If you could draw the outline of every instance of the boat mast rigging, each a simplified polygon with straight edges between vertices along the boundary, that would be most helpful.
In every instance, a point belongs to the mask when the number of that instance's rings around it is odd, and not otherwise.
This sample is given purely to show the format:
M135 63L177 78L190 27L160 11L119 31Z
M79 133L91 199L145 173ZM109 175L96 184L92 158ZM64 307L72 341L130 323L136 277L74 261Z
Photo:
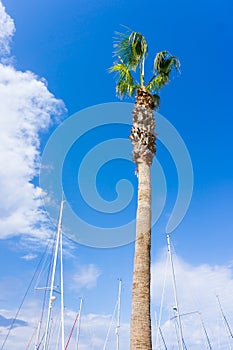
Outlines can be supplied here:
M79 346L79 338L80 334L81 318L81 314L82 310L83 300L84 299L80 298L80 305L78 315L79 315L78 320L77 329L76 340L77 350L78 350Z
M223 320L226 330L228 334L229 339L230 337L228 344L229 342L229 349L231 350L233 349L232 346L232 342L233 334L229 324L225 315L222 308L220 300L218 295L216 295L216 296L220 310Z
M178 299L176 282L174 266L172 254L171 249L170 236L171 235L167 234L167 245L168 253L170 260L171 270L172 274L173 288L174 293L175 305L173 309L176 313L177 321L178 335L178 339L179 349L181 350L185 350L186 346L184 348L184 342L182 326L180 313Z
M121 278L119 281L118 294L117 300L112 316L110 324L105 340L103 348L103 350L106 350L108 340L111 328L112 328L113 322L117 311L117 325L115 330L116 338L116 349L119 350L119 338L120 320L120 314L121 298L122 282Z
M59 217L58 221L57 230L55 249L53 264L52 271L51 281L49 289L50 291L47 318L43 347L43 350L48 350L49 337L51 318L52 305L56 298L53 294L55 290L55 286L54 284L56 268L57 264L58 255L59 247L60 249L60 260L61 258L60 265L60 274L61 272L60 279L61 285L60 289L61 295L61 337L62 339L61 350L65 350L64 337L64 301L63 278L63 266L62 243L62 217L64 204L65 200L62 198L60 206Z
M121 300L121 293L122 285L122 281L120 278L119 282L118 295L118 300L117 305L118 303L117 312L117 318L116 335L116 350L119 350L119 337L120 321L120 316Z

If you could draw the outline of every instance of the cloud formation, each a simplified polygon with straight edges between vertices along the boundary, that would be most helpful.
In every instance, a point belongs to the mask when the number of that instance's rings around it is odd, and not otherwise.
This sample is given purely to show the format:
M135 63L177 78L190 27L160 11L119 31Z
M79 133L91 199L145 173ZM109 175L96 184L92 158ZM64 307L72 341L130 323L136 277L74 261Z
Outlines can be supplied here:
M33 260L38 257L36 256L38 255L30 253L28 254L27 254L21 257L21 259L29 261L29 260Z
M174 256L174 262L179 302L185 343L189 350L198 350L201 348L207 349L206 344L207 340L203 330L202 320L210 340L212 348L221 349L227 349L229 337L224 324L216 298L216 294L218 294L226 317L230 325L233 325L233 312L232 299L233 289L232 266L213 266L206 264L195 266L189 264L178 257ZM178 349L175 329L174 312L173 313L174 300L172 278L169 266L166 273L166 254L163 254L158 260L152 264L152 307L153 341L155 349L155 340L156 336L154 311L156 311L158 316L165 274L166 280L161 327L166 344L168 348ZM82 315L80 337L80 349L84 350L92 348L96 350L103 347L107 335L108 329L111 326L107 348L114 348L116 340L115 332L116 322L116 316L111 322L112 314L105 314L85 313L85 299ZM27 331L23 332L20 326L12 330L12 333L7 342L8 348L18 350L17 345L14 340L16 336L21 342L21 344L26 344L36 328L40 314L39 305L31 300L21 310L19 317L22 321L27 321L28 325ZM98 288L97 283L100 271L94 264L83 266L75 276L75 283L71 284L79 288ZM129 324L122 322L120 330L120 343L122 348L129 349ZM65 311L66 339L67 339L78 311L66 308ZM12 311L0 310L0 313L6 318L11 318L16 313ZM75 345L76 330L71 341L71 346ZM6 334L6 329L0 325L0 329L3 335ZM59 297L55 306L60 313ZM163 348L162 341L160 337L161 350ZM8 290L13 289L8 287Z
M65 112L64 103L60 100L56 99L46 86L46 81L37 77L33 72L23 72L16 70L13 66L0 63L0 137L1 141L0 164L0 186L1 190L0 219L0 238L6 238L13 235L22 234L44 237L48 231L48 219L41 205L41 190L35 183L34 179L38 176L40 156L40 133L45 131ZM6 12L0 1L0 54L4 56L10 52L10 48L9 44L15 31L14 22Z
M80 271L73 277L73 285L74 285L76 289L81 290L79 289L85 288L90 289L96 287L98 278L100 277L101 273L101 272L98 267L93 264L88 264L90 265L85 265L80 267Z
M10 43L15 31L15 27L13 19L6 13L5 8L1 2L0 3L0 55L2 56L10 53Z
M23 327L21 326L26 326L28 325L27 322L24 321L19 319L7 318L1 315L0 316L0 327L8 328L9 327L12 325L12 328L19 327L17 326Z
M95 350L102 349L106 341L106 349L115 348L116 346L116 336L115 332L117 323L116 318L112 319L112 314L101 314L90 313L81 315L79 343L79 350L88 350L90 349ZM26 308L22 310L21 320L17 323L17 327L14 327L6 341L4 349L19 350L19 343L21 348L26 348L29 343L34 344L36 340L36 332L38 325L38 315L40 315L40 310L37 304L31 302ZM70 309L65 309L65 344L67 343L72 328L78 312ZM129 349L129 324L121 322L121 326L119 331L121 348L125 349ZM53 336L50 340L50 347L55 348L57 347L57 333L59 330L59 321L55 324L57 329L53 328ZM76 337L77 328L76 327L70 340L69 348L74 348L77 346ZM0 324L0 331L3 340L7 335L8 331L5 325ZM5 310L0 310L1 313L8 315L10 313ZM58 314L55 314L55 319L59 320ZM6 315L2 317L6 320ZM22 320L26 319L27 323Z

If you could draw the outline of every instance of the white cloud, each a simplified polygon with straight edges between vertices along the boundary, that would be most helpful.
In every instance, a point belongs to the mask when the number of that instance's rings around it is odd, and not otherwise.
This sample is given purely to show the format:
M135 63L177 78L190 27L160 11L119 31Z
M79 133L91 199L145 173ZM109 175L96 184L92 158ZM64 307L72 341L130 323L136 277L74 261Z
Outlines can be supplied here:
M201 313L205 327L209 336L213 348L218 346L222 349L227 347L227 334L221 316L216 296L219 295L229 323L233 326L233 307L232 302L233 284L233 280L231 267L225 266L211 266L207 264L196 266L191 266L178 257L174 257L175 273L180 310L180 314L186 314L192 312L196 312L193 314L182 316L182 320L184 336L188 349L195 350L204 345L206 340L203 335L204 331L201 323L200 314ZM176 342L174 321L169 320L174 316L173 311L173 306L175 305L171 272L170 267L167 276L165 286L163 315L161 323L165 338L170 346ZM152 300L158 316L164 281L166 262L166 257L162 255L161 259L152 265Z
M212 347L216 349L224 349L228 348L226 330L223 324L219 308L217 303L216 294L219 295L226 317L231 327L233 324L233 308L232 301L233 289L232 266L213 266L205 264L197 266L193 266L183 261L180 258L174 257L174 261L180 310L182 314L198 311L201 313ZM85 300L81 322L80 345L80 350L86 350L91 348L95 350L102 348L111 322L112 315L100 314L85 314ZM28 323L27 327L18 327L12 331L12 335L9 341L9 348L13 350L17 350L18 339L21 339L21 345L26 343L29 339L29 333L32 334L35 329L40 314L37 303L28 303L19 314L18 318ZM164 310L162 320L162 331L168 348L172 348L173 344L177 344L174 325L174 321L170 320L173 315L174 300L171 275L169 271L167 274L164 303ZM188 350L198 350L201 348L206 348L204 334L199 314L195 313L190 315L182 316L182 321L184 337ZM152 309L158 312L163 284L166 262L166 258L164 255L157 262L152 263ZM93 265L88 265L80 269L80 272L75 276L77 283L75 281L75 288L79 282L78 288L88 288L96 285L97 277L100 273L98 268ZM78 310L65 309L66 339L67 339ZM120 333L121 348L129 349L129 325L122 323ZM116 319L115 317L110 332L110 334L107 348L114 348L116 339L114 332L116 325ZM8 318L12 318L16 312L0 310L0 314ZM54 306L59 310L59 296ZM74 346L76 330L70 346ZM9 284L7 290L16 292ZM11 285L17 285L16 281L11 281ZM1 329L3 335L7 333L5 329ZM23 341L22 329L25 333ZM5 294L1 296L5 299ZM178 348L175 345L174 350ZM58 318L54 316L54 320ZM155 334L155 326L153 330Z
M29 254L22 256L21 259L26 260L33 260L38 257L37 256L36 254L29 253Z
M52 116L60 113L62 106L62 102L56 99L48 90L44 82L40 80L31 72L20 72L9 66L4 66L0 63L0 137L1 141L0 164L0 180L1 196L2 200L0 206L0 227L1 237L4 238L13 234L33 234L38 235L41 231L41 225L46 227L47 217L40 208L41 206L41 192L40 188L32 184L33 178L38 175L39 167L39 148L40 144L39 133L49 127L52 122Z
M116 332L115 334L116 327L116 319L112 321L112 315L90 314L86 314L81 318L80 337L80 350L87 350L92 349L94 350L103 349L105 343L106 341L106 349L116 349ZM119 333L119 345L120 349L129 349L129 324L122 322L120 326Z
M82 313L80 323L79 350L97 350L102 349L107 338L107 349L114 349L116 346L116 336L115 332L116 326L116 318L112 320L112 315L90 313L86 314ZM31 346L36 342L36 331L41 313L41 311L38 303L34 302L30 302L23 308L17 318L28 324L23 326L18 325L17 327L12 329L6 341L4 349L18 350L22 348L26 348L31 340ZM60 308L59 303L54 302L58 304L54 306L53 313L53 319L51 331L53 335L51 338L50 346L53 348L57 348L57 337L60 327L59 316ZM65 321L65 345L67 342L78 312L70 309L65 309L64 317ZM120 348L125 349L129 349L129 324L122 322L119 330ZM0 309L0 315L8 319L12 319L15 315L15 311ZM77 324L70 341L69 348L71 349L76 347L76 342ZM4 341L8 332L8 328L0 326L0 329L2 341ZM45 327L46 313L44 314L44 322L42 326L41 334L42 336ZM107 337L108 331L109 330L108 339Z
M16 328L12 328L10 332L8 327L0 326L1 340L1 347L5 342L4 349L19 350L20 347L26 348L28 344L33 333L35 334L35 330L38 325L38 321L40 313L40 305L36 302L30 302L23 308L17 318L18 319L26 323L26 325L22 326L18 325ZM0 315L8 319L14 319L16 314L16 310L10 310L0 309Z
M0 3L0 55L10 54L10 43L15 31L15 27L13 19L6 13L5 8L1 2Z
M90 289L96 287L98 278L101 274L101 272L99 269L99 268L92 264L88 264L90 265L85 265L80 267L80 271L73 277L73 284L72 282L73 288L75 288L77 290L84 288Z
M48 218L41 208L41 189L33 184L32 181L38 174L39 170L40 150L40 133L47 130L58 116L64 112L64 105L62 101L58 100L49 92L44 79L39 79L36 75L29 71L25 72L18 71L13 67L9 65L7 66L0 63L0 138L1 142L0 163L0 186L1 190L0 217L0 238L5 238L17 234L24 234L36 236L46 234L48 227ZM0 1L0 53L9 53L9 43L14 31L14 24L12 19L6 14L5 9Z

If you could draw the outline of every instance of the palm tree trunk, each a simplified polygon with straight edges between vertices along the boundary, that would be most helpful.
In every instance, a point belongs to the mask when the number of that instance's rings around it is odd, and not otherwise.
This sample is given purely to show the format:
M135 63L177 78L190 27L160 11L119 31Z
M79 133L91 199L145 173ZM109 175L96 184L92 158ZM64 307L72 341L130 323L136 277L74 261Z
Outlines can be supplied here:
M132 299L131 327L130 344L130 350L152 350L151 331L150 302L150 257L151 235L151 195L150 172L150 166L143 162L138 164L138 203L137 214L136 235L133 278Z
M133 125L130 136L133 146L133 160L137 163L138 183L138 202L136 222L136 234L133 277L132 296L131 326L130 335L130 350L152 350L151 327L150 304L150 258L151 236L151 191L150 168L154 156L156 151L155 144L155 135L154 130L155 126L154 113L153 109L155 108L152 95L143 89L139 89L137 93L137 98L133 113Z

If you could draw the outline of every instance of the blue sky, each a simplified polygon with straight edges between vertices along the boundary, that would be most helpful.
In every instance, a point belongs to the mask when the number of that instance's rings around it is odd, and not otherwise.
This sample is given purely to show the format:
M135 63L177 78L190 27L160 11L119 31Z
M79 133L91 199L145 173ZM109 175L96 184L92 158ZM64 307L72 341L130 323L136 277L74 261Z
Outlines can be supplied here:
M119 102L115 94L114 77L107 72L113 61L112 53L114 32L122 29L122 24L142 33L146 37L149 47L149 54L147 62L147 79L152 72L153 59L156 52L167 49L181 60L181 75L175 77L161 92L161 115L171 122L183 139L191 157L194 175L194 186L192 200L186 216L172 234L172 240L176 253L175 257L180 305L183 312L201 310L213 343L217 344L217 333L223 332L215 295L219 294L233 328L232 307L233 280L232 275L232 201L233 189L231 95L232 66L230 60L232 53L232 15L233 5L230 0L218 1L179 1L173 2L149 1L145 4L138 1L49 1L42 0L37 3L27 0L20 2L5 0L0 5L0 44L1 62L0 66L1 134L2 149L0 158L1 166L0 176L1 194L0 232L1 236L0 295L0 326L2 343L7 332L6 321L14 316L44 249L52 228L48 224L48 216L41 208L39 181L40 157L50 137L60 124L80 110L105 103ZM128 326L130 318L130 301L133 260L133 243L118 248L100 249L81 245L65 237L65 270L67 329L71 326L77 310L80 295L84 298L83 323L80 350L102 348L116 300L118 277L123 279L121 344L124 349L128 347ZM116 214L97 213L82 200L77 184L78 170L83 157L96 146L109 139L120 138L127 140L129 125L112 126L113 119L108 125L91 130L74 143L67 155L63 171L63 185L67 199L76 213L90 224L102 227L113 227L135 217L136 193L126 209ZM158 313L164 274L166 237L165 228L176 199L178 185L175 164L165 146L159 140L157 158L164 172L167 184L167 198L162 214L153 229L152 246L152 310ZM116 183L121 179L127 179L136 190L136 181L133 162L118 159L104 164L97 176L96 187L104 200L109 201L116 199ZM40 310L38 292L31 292L18 317L17 327L13 330L17 338L9 337L6 347L15 350L26 346L37 322L35 310ZM171 284L168 279L162 326L169 345L173 342L169 320L173 304ZM185 318L184 336L191 350L196 350L197 346L189 324L198 320ZM81 128L87 122L79 117L76 125ZM112 152L110 147L104 156ZM154 172L154 188L157 180ZM134 102L127 98L125 102ZM60 149L58 144L56 156Z

